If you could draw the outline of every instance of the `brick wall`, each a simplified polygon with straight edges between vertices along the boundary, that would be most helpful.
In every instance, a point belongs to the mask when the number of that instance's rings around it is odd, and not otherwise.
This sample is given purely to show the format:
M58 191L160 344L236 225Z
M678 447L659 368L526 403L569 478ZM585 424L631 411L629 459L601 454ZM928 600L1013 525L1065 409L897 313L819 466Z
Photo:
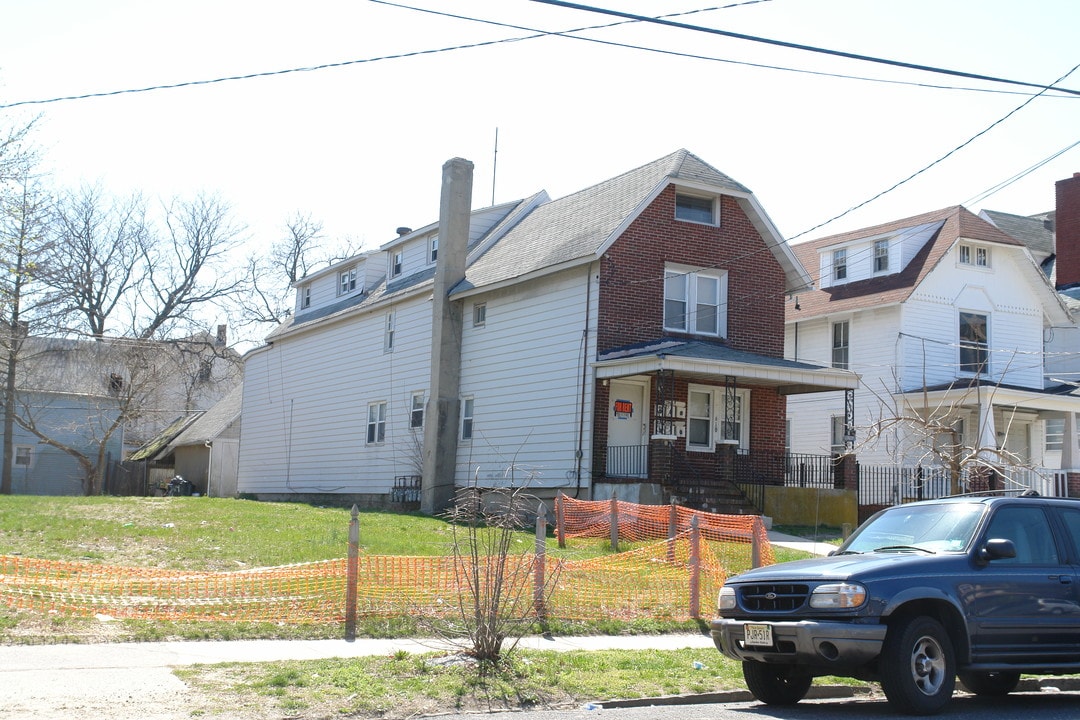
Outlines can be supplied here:
M1056 183L1056 211L1055 215L1056 253L1056 285L1061 289L1080 283L1080 173L1076 173L1072 178L1061 180Z
M734 199L726 196L721 199L720 227L714 227L675 220L675 189L669 185L630 226L612 246L601 262L600 277L600 305L598 321L598 348L601 352L610 348L656 339L663 335L664 262L728 270L727 344L734 348L774 357L783 357L785 277L782 269L763 239Z

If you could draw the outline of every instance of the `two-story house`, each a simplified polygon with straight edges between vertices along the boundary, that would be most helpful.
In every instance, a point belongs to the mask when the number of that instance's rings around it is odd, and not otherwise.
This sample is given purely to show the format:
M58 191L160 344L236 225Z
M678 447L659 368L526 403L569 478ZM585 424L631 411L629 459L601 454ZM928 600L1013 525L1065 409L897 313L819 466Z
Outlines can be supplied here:
M471 163L448 161L440 221L415 230L403 228L377 251L358 256L298 281L295 314L246 357L238 491L268 499L329 499L376 505L405 498L421 477L422 508L434 512L446 505L455 487L525 485L548 499L556 493L662 502L674 498L705 505L718 503L721 486L731 486L736 466L781 484L785 396L801 393L843 394L858 382L851 372L783 359L784 297L807 286L810 280L752 192L684 149L557 200L540 192L528 198L470 212Z
M1054 362L1053 338L1076 327L1062 298L1053 289L1027 245L961 207L954 207L793 246L797 257L815 273L816 289L795 295L786 305L786 354L793 360L823 362L860 373L862 383L854 398L854 427L844 426L845 407L828 396L791 397L788 402L789 441L792 452L835 453L856 447L861 465L936 466L954 470L993 466L1018 483L1035 483L1042 492L1056 490L1031 474L1030 468L1059 467L1064 417L1080 410L1080 398L1050 370Z

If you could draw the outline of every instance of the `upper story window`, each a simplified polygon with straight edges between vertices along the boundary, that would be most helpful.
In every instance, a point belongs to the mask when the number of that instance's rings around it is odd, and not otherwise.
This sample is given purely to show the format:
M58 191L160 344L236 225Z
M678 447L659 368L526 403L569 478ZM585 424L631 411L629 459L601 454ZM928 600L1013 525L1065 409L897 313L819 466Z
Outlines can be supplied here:
M410 429L417 429L423 428L424 420L424 413L425 397L423 392L417 392L412 394L410 413Z
M833 275L834 280L839 281L844 280L848 277L847 254L847 249L839 249L833 251L832 255Z
M464 397L461 401L461 440L471 440L473 436L474 406L474 399L471 397Z
M875 241L873 247L873 268L875 273L881 273L889 271L889 241L885 239Z
M15 451L14 464L17 466L31 466L33 448L30 446L16 446Z
M390 261L390 273L391 277L396 277L401 275L403 268L403 252L399 250L391 254Z
M483 327L486 323L486 303L475 303L473 307L473 327Z
M990 253L989 248L966 244L960 244L959 249L959 263L967 265L972 265L978 267L990 267Z
M959 312L959 367L962 372L977 373L983 373L987 372L988 354L988 317L983 314L967 312Z
M438 252L439 244L439 240L438 236L433 236L430 241L429 248L429 262L434 263L437 261Z
M367 444L379 444L385 442L386 426L387 403L383 401L368 404L368 418L366 439Z
M311 285L304 285L300 290L300 303L301 309L305 309L311 307L312 294Z
M711 225L718 225L718 215L715 198L697 196L677 193L675 215L676 219Z
M669 266L665 272L664 317L664 328L668 330L723 337L726 333L726 305L727 275L725 271L708 269L690 270Z
M393 312L388 312L385 317L384 334L384 352L392 352L394 349L395 335L395 316Z
M832 365L834 368L849 369L849 321L841 321L832 324Z
M339 294L344 295L357 290L357 271L355 267L339 272Z

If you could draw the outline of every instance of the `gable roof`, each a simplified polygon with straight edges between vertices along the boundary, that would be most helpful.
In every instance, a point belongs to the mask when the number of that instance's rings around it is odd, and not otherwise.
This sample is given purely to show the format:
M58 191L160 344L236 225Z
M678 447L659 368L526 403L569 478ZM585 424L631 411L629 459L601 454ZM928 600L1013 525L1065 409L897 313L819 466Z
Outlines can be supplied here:
M866 238L912 230L933 223L940 223L940 227L899 273L850 282L799 294L797 311L794 301L788 301L786 308L787 321L805 320L821 315L905 302L925 278L942 260L959 238L1023 247L1022 243L959 205L911 217L795 245L792 249L804 266L812 269L816 282L820 271L819 252L828 247Z
M243 383L240 383L223 398L209 409L203 413L192 423L186 426L168 445L168 450L173 451L177 446L194 445L202 445L206 442L213 440L241 415L243 391Z
M539 206L512 228L467 268L465 278L451 293L460 295L476 288L493 286L597 259L629 224L671 183L735 196L785 271L789 286L799 287L809 280L787 245L747 188L683 148L668 155L587 188Z
M1053 222L1055 213L1051 212L1033 216L1023 216L988 210L982 210L980 215L1002 231L1026 245L1031 251L1037 262L1042 262L1049 256L1055 253Z

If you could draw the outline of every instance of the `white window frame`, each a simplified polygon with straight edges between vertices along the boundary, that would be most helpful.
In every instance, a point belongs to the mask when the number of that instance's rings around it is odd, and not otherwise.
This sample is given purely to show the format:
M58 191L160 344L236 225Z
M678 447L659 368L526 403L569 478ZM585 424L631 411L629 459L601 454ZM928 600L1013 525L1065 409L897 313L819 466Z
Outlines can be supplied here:
M837 282L846 280L848 277L847 248L841 248L832 251L832 270L833 280Z
M728 271L703 268L693 268L677 265L667 265L665 269L663 326L665 330L683 333L713 337L727 337L727 305ZM711 330L702 330L700 326L703 317L702 308L712 308L716 317ZM715 282L716 292L713 297L703 296L703 289L710 282ZM682 304L682 313L677 311L676 304ZM681 319L681 324L676 323Z
M410 404L409 426L411 430L423 429L425 416L425 395L424 391L417 391L412 394Z
M717 445L727 442L725 436L726 411L725 413L726 388L718 386L700 385L690 384L688 388L686 421L687 425L686 440L686 450L692 452L714 452ZM740 450L748 450L750 439L750 390L746 388L736 388L737 414L736 423L738 438L731 438ZM701 400L705 400L704 414L695 414ZM705 443L697 440L702 434L699 430L704 430ZM697 424L699 432L695 432L694 424Z
M960 373L989 375L991 358L989 353L990 341L989 337L991 320L990 314L985 312L959 310L957 314L957 335L958 343L957 347L958 369ZM983 317L986 337L983 341L964 340L963 336L964 324L964 316ZM976 353L975 362L965 360L965 353Z
M832 415L830 418L830 450L831 454L843 454L846 450L846 443L844 438L845 424L845 419L844 415Z
M830 327L831 331L831 364L832 368L846 369L850 368L850 320L839 320L832 323ZM838 339L837 334L839 328L842 337ZM838 359L838 353L842 354L842 359Z
M437 261L439 246L439 239L438 235L434 235L429 242L428 247L429 263L436 263Z
M32 465L33 461L33 447L25 445L16 445L14 448L14 456L12 462L15 467L28 467Z
M470 396L465 396L461 398L460 425L460 439L466 442L471 441L474 435L474 422L475 404L474 397Z
M302 285L300 292L300 305L301 309L306 309L311 307L312 295L312 289L310 284Z
M397 277L401 275L403 271L403 267L404 255L402 250L397 250L397 251L390 253L388 260L389 264L388 270L390 277Z
M689 222L716 227L720 225L720 214L718 198L677 191L675 197L675 219L684 222ZM705 205L709 207L706 215Z
M387 405L386 401L377 401L368 404L368 417L366 439L366 445L378 445L385 444L386 430Z
M1064 447L1065 436L1064 432L1065 422L1065 417L1059 418L1048 418L1044 420L1044 452L1061 452Z
M873 247L873 270L875 274L889 273L889 239L874 240Z
M968 243L960 243L958 250L959 263L963 265L980 268L991 268L990 248L985 247Z
M394 312L388 312L385 317L384 332L384 353L393 352L395 343L396 327L396 320Z
M484 327L486 324L486 302L478 302L473 304L473 327Z
M354 267L339 272L339 278L338 295L341 296L349 294L353 292L357 289L357 269Z

